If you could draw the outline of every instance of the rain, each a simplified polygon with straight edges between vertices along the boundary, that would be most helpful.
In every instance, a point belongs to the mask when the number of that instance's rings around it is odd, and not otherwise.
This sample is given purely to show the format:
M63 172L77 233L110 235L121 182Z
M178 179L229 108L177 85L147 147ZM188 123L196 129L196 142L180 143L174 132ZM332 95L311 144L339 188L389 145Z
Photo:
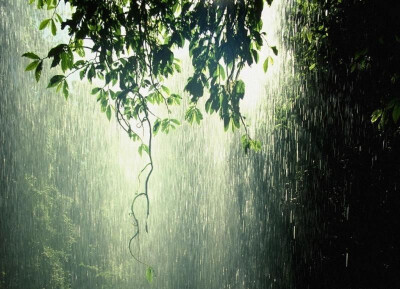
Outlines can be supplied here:
M139 175L147 159L138 153L138 147L121 128L114 117L109 121L90 92L95 85L75 77L70 84L70 95L67 100L53 89L45 88L52 72L44 68L42 77L45 81L36 82L32 73L24 71L28 63L20 56L27 51L45 52L68 37L64 30L53 37L49 31L37 29L48 11L38 9L22 0L0 0L0 288L79 288L92 289L157 288L168 289L355 288L398 288L400 281L394 270L399 264L399 246L394 236L399 229L398 217L400 170L400 137L397 129L393 137L378 131L370 122L370 113L349 96L355 84L344 82L341 75L327 73L331 82L338 83L334 91L325 86L315 68L298 60L308 52L304 45L314 35L307 34L313 23L329 17L329 10L302 10L298 3L311 1L274 0L271 6L265 5L262 18L269 43L280 52L276 55L266 46L262 48L259 62L243 69L241 76L246 85L246 96L240 104L250 132L262 145L261 150L245 153L240 143L241 131L226 131L217 114L205 114L200 125L183 121L190 101L184 87L192 68L187 47L175 52L182 61L182 72L167 80L168 85L183 96L182 105L174 108L172 114L183 123L170 133L155 136L152 150L154 171L149 182L150 213L145 228L132 243L133 258L127 248L134 230L130 208L133 198L143 189L145 177ZM146 199L139 199L135 204L135 213L143 226L146 219ZM263 64L267 56L271 58L266 73Z

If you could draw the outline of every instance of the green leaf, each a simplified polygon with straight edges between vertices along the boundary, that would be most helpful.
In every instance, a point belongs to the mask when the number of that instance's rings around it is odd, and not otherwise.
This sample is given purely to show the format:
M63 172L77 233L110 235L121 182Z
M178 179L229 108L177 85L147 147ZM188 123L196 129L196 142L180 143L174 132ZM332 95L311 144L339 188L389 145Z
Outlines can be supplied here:
M155 136L158 132L160 128L161 122L159 119L157 119L154 124L153 127L153 132Z
M241 98L242 99L245 93L245 84L242 80L238 80L236 83L235 88L236 94L238 94L239 98Z
M111 120L111 107L112 106L108 105L106 111L106 115L109 121Z
M39 62L37 59L36 61L35 61L31 63L26 67L25 71L30 71L34 69L38 66Z
M148 155L149 153L149 149L147 145L143 143L139 146L138 151L140 155L141 156L142 156L142 152L145 151Z
M55 87L57 85L66 78L65 77L64 75L56 75L51 78L47 88Z
M58 93L61 89L63 86L63 82L61 82L57 85L56 92Z
M67 53L62 53L61 56L61 68L64 73L69 67L68 53L67 55Z
M221 80L225 80L226 77L224 68L223 67L221 64L218 64L217 67L217 74L223 79Z
M37 8L39 9L43 8L44 4L43 0L37 0Z
M268 69L269 61L268 57L264 62L263 67L264 72L266 73Z
M256 152L261 150L261 142L256 140L250 140L250 149L251 149Z
M197 99L203 96L204 90L203 84L201 80L198 78L194 77L190 77L184 89L186 91L190 93L193 97L192 101Z
M140 138L135 132L131 131L129 131L128 134L130 138L134 141L136 141L140 139Z
M224 130L225 132L229 129L230 119L230 118L227 114L226 117L225 115L223 119L224 123Z
M195 110L196 120L197 123L200 124L200 122L203 118L203 116L199 109L196 108Z
M169 120L177 125L180 125L181 123L176 119L171 119Z
M65 79L63 86L63 94L66 100L67 98L68 100L69 92L69 87L67 82Z
M40 80L41 73L43 68L43 61L40 61L37 67L36 66L35 74L35 78L37 82Z
M312 40L313 36L312 32L308 31L307 33L306 31L306 36L308 41L310 42L308 43L312 43Z
M40 57L37 55L31 52L26 52L28 53L25 53L21 56L24 57L25 57L36 60L40 60Z
M169 91L168 87L167 87L163 85L161 87L164 92L168 95L170 95L170 89Z
M149 283L152 283L154 274L154 272L153 268L149 266L148 268L147 266L146 273L146 278Z
M57 31L56 24L55 26L55 22L52 18L51 23L51 31L53 36L55 36Z
M393 111L392 115L393 119L394 122L397 123L400 117L400 105L395 105Z
M64 22L63 21L61 17L57 12L56 14L55 14L59 22L60 23Z
M200 124L200 122L203 118L203 116L199 109L192 105L187 111L185 115L185 120L192 124L194 120L195 121L199 124Z
M236 130L234 129L236 128L240 128L240 119L239 115L234 115L232 118L232 131Z
M274 64L274 59L270 56L267 57L267 58L271 66L272 65Z
M315 69L316 65L316 63L313 63L313 64L309 66L309 70L311 71Z
M92 95L96 94L102 89L99 87L95 87L97 88L93 88L91 92Z
M273 65L274 63L274 61L272 57L270 56L268 56L264 62L263 66L264 72L267 72L269 65Z
M83 69L82 69L79 74L81 81L85 76L87 71L87 67Z
M245 153L246 154L247 154L250 148L250 141L248 137L246 136L248 135L242 135L241 140L242 148L244 149Z
M92 80L95 76L96 71L94 65L91 65L91 66L87 74L87 77L90 83L91 83Z
M42 30L47 27L50 22L51 19L46 19L42 21L39 26L39 30Z
M189 122L191 124L192 124L194 117L193 109L191 108L189 108L186 113L185 116L185 120Z
M73 68L81 68L85 63L85 61L83 60L79 60L73 64Z
M380 109L378 109L374 111L371 116L371 122L374 123L380 118L382 114L382 110Z
M181 72L181 68L179 64L175 63L173 64L174 66L176 71L179 73Z

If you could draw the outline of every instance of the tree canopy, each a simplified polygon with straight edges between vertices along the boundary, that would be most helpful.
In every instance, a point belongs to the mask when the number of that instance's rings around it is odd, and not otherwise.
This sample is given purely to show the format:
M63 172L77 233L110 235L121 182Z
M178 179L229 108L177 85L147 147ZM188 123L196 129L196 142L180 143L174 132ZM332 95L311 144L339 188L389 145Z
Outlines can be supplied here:
M205 111L210 114L218 113L224 124L225 130L245 127L241 142L246 152L250 149L259 150L261 143L251 138L240 110L240 101L245 95L245 84L239 77L243 67L259 61L259 53L263 44L268 44L265 33L261 31L263 25L261 17L265 1L269 6L273 0L200 0L196 1L182 0L153 0L147 1L129 0L108 0L104 1L86 0L29 0L30 4L35 4L38 8L52 11L51 16L40 23L39 30L47 29L56 36L58 29L68 29L69 41L51 48L44 57L30 51L22 55L33 60L25 70L33 71L38 82L45 62L49 63L51 68L60 68L63 73L52 76L47 86L62 92L67 99L69 92L68 77L74 73L79 73L80 79L87 79L90 83L96 78L104 84L91 90L109 120L114 113L118 122L132 140L140 142L139 149L140 155L144 152L148 155L149 161L141 172L147 172L144 192L137 194L132 203L131 212L136 230L132 239L139 235L139 223L134 212L134 204L137 198L145 197L147 201L147 217L149 213L148 184L153 168L151 149L153 136L160 131L166 133L180 125L180 121L171 117L170 106L181 104L182 96L173 92L164 83L165 79L181 71L180 60L174 57L174 49L188 45L194 73L187 79L185 90L190 98L190 104L184 118L190 123L199 123L203 118L199 102L206 94ZM168 114L164 119L156 115L153 108L160 105L166 107ZM61 2L70 7L71 13L70 17L63 17L59 11ZM275 46L270 46L271 52L277 56L278 52ZM269 56L265 61L264 70L268 66ZM139 134L146 129L150 134Z

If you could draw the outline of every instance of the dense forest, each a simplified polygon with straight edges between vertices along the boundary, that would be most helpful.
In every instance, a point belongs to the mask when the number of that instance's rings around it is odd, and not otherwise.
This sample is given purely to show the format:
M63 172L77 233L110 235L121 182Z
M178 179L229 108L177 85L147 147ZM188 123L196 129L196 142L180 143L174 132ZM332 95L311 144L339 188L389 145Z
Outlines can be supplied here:
M400 47L399 27L396 23L398 4L391 5L378 1L300 1L295 20L300 22L301 32L288 36L288 41L297 46L297 69L306 79L307 93L293 102L294 113L299 127L304 130L309 143L299 141L306 147L303 152L314 152L324 160L323 165L318 167L312 159L300 169L307 171L301 178L299 216L306 216L313 211L318 214L312 218L300 218L305 234L295 249L296 268L299 284L309 284L310 288L397 288L400 280L396 272L399 267L399 246L396 236L399 229L398 207L400 203L398 188L400 177L399 85L398 81L400 58L397 52ZM303 258L306 253L309 261Z
M400 246L397 238L400 228L400 98L398 93L400 77L400 27L397 20L400 4L375 0L213 1L148 1L105 1L95 7L92 1L21 1L0 1L0 84L2 104L0 108L0 288L258 288L326 288L339 289L400 288ZM139 57L124 60L124 48L129 46ZM118 25L137 27L125 35ZM112 64L116 54L119 64ZM70 11L64 2L75 8ZM76 70L78 75L69 77Z

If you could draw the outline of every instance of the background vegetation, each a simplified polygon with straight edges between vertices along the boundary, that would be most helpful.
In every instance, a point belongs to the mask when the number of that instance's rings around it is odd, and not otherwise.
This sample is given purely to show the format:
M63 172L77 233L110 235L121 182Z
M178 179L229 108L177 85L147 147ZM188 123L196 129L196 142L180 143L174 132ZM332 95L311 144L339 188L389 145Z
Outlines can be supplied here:
M291 178L292 190L296 192L298 204L295 208L300 234L293 248L294 265L296 284L307 284L308 288L394 288L399 286L400 281L397 275L399 247L395 237L399 229L398 207L400 203L398 192L400 176L400 134L398 118L399 84L397 80L399 73L399 28L396 23L398 3L384 3L380 1L300 1L288 12L287 43L295 50L296 80L303 84L289 97L290 101L279 109L284 110L291 121L286 120L279 122L293 128L288 130L292 151L303 156ZM293 132L297 132L300 138L293 137Z

